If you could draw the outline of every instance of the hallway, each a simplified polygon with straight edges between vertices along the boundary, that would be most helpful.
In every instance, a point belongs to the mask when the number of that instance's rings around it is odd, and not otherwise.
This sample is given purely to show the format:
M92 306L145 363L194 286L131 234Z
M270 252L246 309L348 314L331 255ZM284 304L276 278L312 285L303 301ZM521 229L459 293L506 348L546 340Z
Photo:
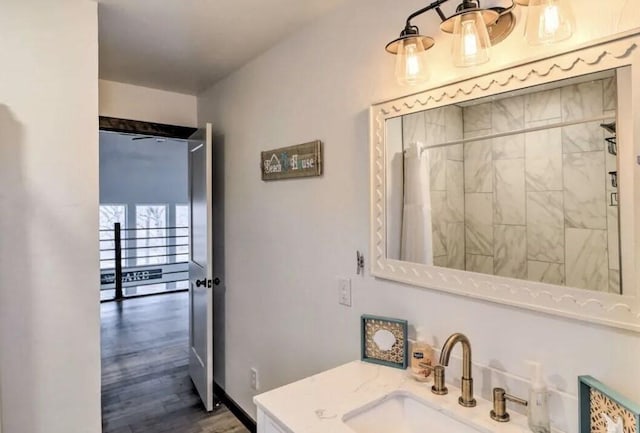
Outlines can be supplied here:
M111 302L101 304L102 366L102 401L103 433L249 433L225 406L209 414L205 413L188 375L188 292L179 293L125 300L121 303Z

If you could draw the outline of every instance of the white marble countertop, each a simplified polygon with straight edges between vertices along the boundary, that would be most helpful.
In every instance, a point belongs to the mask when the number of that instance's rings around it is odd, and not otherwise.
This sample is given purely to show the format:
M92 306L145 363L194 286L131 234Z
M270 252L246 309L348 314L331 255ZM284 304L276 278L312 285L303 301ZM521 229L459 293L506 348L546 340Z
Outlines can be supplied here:
M430 390L432 382L420 383L411 378L408 371L358 361L354 361L335 368L253 397L255 404L272 418L294 433L354 433L342 420L344 415L369 403L380 399L394 391L402 391L412 393L426 404L451 417L484 432L505 433L528 433L527 418L506 408L511 415L511 421L507 423L497 423L488 416L493 404L476 396L477 406L473 408L464 408L458 404L459 389L447 383L449 394L442 396L434 395Z

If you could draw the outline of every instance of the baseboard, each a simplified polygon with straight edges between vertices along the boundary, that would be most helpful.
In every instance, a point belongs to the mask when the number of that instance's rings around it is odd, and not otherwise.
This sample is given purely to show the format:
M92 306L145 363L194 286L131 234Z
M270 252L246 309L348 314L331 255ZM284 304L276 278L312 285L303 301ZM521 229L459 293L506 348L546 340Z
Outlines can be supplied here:
M257 426L255 421L235 402L232 398L227 395L223 388L222 388L216 383L214 383L214 392L215 396L219 398L222 403L226 406L251 433L257 433Z

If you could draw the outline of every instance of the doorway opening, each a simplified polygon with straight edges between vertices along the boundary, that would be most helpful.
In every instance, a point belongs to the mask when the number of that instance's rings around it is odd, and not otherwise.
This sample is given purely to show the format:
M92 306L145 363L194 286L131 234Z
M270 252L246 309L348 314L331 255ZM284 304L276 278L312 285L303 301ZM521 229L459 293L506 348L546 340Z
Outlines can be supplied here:
M188 197L188 157L186 140L131 133L100 131L100 225L99 229L101 278L100 285L101 300L105 301L184 290L188 290L189 230L190 225Z
M102 396L103 432L221 432L243 433L256 430L250 419L239 414L222 389L213 384L213 292L213 281L211 264L213 254L211 230L211 131L209 126L205 141L193 129L117 119L100 118L100 216ZM199 274L194 272L194 264L205 270ZM216 394L228 405L220 404L212 389L216 388Z

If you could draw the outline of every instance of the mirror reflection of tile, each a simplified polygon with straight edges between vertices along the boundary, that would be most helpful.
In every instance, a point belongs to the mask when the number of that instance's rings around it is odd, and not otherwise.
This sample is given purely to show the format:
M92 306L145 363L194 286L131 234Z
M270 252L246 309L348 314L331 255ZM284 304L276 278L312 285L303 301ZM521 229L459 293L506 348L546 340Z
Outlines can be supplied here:
M424 147L429 169L427 182L431 232L424 237L432 250L433 265L488 274L616 293L621 293L617 197L617 186L611 173L617 173L617 158L607 141L615 135L600 124L616 122L616 80L614 70L552 87L528 89L531 93L508 94L416 113L397 118L396 137L388 137L390 162L399 151L413 145ZM405 171L404 175L391 172L387 189L390 199L387 225L389 258L402 259L410 256L405 250L423 235L403 227L402 213L404 181L413 176ZM442 143L485 136L489 138L442 146ZM408 168L406 152L402 166ZM530 131L548 125L545 129Z

